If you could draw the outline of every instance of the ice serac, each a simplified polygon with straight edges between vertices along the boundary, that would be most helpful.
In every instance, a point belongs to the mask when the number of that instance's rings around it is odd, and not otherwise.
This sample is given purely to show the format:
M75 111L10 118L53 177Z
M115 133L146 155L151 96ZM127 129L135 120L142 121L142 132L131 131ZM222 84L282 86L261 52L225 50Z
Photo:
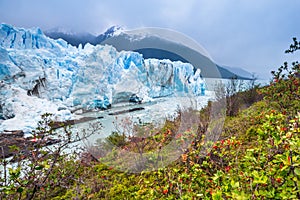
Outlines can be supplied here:
M58 50L60 46L67 47L67 42L60 40L55 41L51 40L44 35L41 29L37 28L34 29L30 29L16 28L10 25L6 24L1 24L0 27L0 45L4 48L25 49L38 49L43 48L54 49Z
M168 60L146 59L145 64L146 71L148 75L148 79L147 83L150 89L150 93L149 93L151 97L160 97L174 95L174 94L178 95L182 95L188 93L195 95L204 95L204 83L200 73L200 69L195 69L192 65L188 63L176 62L172 62Z
M40 29L28 29L18 28L5 24L0 24L0 31L0 124L0 131L7 129L24 129L29 130L35 127L37 119L45 112L54 113L55 120L64 120L76 117L70 111L79 107L85 109L106 109L116 103L124 101L151 101L153 98L187 94L196 95L204 95L205 86L199 69L195 69L191 64L179 62L171 62L170 60L144 59L140 53L125 51L118 52L114 47L106 45L99 45L95 46L88 44L83 48L78 48L68 45L64 40L54 40L46 37ZM19 120L23 123L15 123Z

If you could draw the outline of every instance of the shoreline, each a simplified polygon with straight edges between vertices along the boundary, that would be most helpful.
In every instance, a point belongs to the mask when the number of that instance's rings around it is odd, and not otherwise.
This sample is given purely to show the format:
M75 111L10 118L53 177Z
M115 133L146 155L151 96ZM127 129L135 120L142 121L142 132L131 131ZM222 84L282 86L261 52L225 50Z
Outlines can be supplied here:
M9 158L15 156L18 152L12 148L10 147L17 147L24 155L28 154L29 149L35 145L36 144L36 140L32 137L25 137L25 133L21 130L4 130L4 131L0 133L0 158L3 159ZM95 120L100 119L104 119L103 115L96 117L83 117L79 119L70 120L62 121L64 122L59 122L57 121L50 124L50 127L55 130L66 126L70 126ZM119 111L111 112L107 115L119 115L142 110L146 109L143 107L137 107L139 108L135 108L123 110ZM57 139L47 138L43 140L43 145L46 146L52 145L60 142L61 141Z

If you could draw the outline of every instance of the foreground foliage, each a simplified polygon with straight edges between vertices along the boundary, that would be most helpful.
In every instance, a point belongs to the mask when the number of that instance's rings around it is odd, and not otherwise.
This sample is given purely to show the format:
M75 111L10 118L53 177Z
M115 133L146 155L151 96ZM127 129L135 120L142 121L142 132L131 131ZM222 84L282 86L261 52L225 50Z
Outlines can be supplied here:
M20 168L9 168L9 178L1 179L2 188L0 192L1 198L12 199L18 197L22 199L30 199L31 196L24 194L32 194L32 184L35 189L34 198L39 199L215 199L300 199L300 124L299 79L300 69L299 64L295 62L289 69L288 63L279 68L277 72L272 72L274 78L270 85L258 90L265 97L248 108L226 118L221 137L210 145L205 138L208 126L208 120L209 106L199 113L202 119L197 129L190 129L186 127L179 133L178 121L168 121L159 132L146 124L136 127L136 135L127 136L120 132L115 132L104 141L99 141L98 145L102 147L101 152L92 154L86 153L82 155L80 160L65 157L61 155L57 157L56 164L49 166L48 162L35 162L33 174L36 179L27 179L20 175L28 170ZM167 166L159 167L152 171L144 171L140 173L130 173L118 170L115 166L105 165L105 158L121 159L124 151L133 151L148 159L145 155L156 148L168 145L171 140L175 141L181 154L176 161ZM142 127L147 127L151 137L139 139L144 134ZM291 47L289 51L295 51L298 47L298 43ZM105 148L110 148L113 143L113 151L104 152ZM191 137L190 145L185 145L185 141ZM128 158L128 162L135 163L135 161ZM160 158L164 158L164 154L160 153ZM25 180L34 180L30 184ZM47 170L52 167L48 175Z
M239 135L235 134L214 143L211 150L205 156L199 156L200 142L195 146L190 147L188 151L179 158L177 162L167 167L150 172L145 172L138 174L130 174L125 172L121 172L111 167L98 163L93 164L86 166L81 175L82 179L74 184L63 196L56 199L82 198L99 199L299 199L300 173L300 140L299 136L300 128L300 116L298 115L291 119L287 116L275 110L271 110L264 111L266 104L259 102L243 113L239 117L229 120L242 121L246 113L253 119L247 126L247 132ZM257 115L257 111L262 114Z

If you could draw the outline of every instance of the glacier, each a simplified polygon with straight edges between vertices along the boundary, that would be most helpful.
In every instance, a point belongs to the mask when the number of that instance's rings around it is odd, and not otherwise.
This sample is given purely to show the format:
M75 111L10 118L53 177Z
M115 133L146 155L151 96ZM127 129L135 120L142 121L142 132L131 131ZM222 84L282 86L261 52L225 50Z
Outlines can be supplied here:
M156 98L163 97L191 95L200 96L205 95L205 83L201 75L201 70L194 68L191 64L178 61L151 59L144 59L142 54L129 51L117 51L113 46L105 45L95 45L87 44L78 48L70 45L62 39L51 39L44 35L41 29L37 28L29 29L18 28L7 24L0 24L0 132L7 130L22 130L29 132L34 129L41 114L48 112L54 114L54 120L59 121L81 118L72 112L78 108L89 110L106 109L119 102L128 102L132 96L143 102L151 101Z

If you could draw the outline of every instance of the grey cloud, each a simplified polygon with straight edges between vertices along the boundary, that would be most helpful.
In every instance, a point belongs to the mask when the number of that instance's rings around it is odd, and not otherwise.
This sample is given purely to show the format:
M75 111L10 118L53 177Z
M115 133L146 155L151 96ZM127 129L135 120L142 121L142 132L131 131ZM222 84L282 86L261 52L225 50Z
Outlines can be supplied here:
M157 27L170 28L183 33L194 39L206 48L212 57L217 63L242 67L250 71L263 71L267 74L271 67L276 67L282 63L286 57L283 53L284 49L289 46L292 37L299 36L300 28L297 24L297 20L300 19L300 13L298 9L300 6L300 1L296 0L284 0L286 1L272 0L257 1L249 0L212 0L208 1L204 0L188 0L184 1L180 0L128 0L124 1L110 0L53 0L49 1L43 0L0 0L0 22L8 23L16 26L28 28L38 26L45 30L56 27L63 27L77 31L85 31L97 34L101 33L110 26L115 25L120 25L132 29L142 27Z

